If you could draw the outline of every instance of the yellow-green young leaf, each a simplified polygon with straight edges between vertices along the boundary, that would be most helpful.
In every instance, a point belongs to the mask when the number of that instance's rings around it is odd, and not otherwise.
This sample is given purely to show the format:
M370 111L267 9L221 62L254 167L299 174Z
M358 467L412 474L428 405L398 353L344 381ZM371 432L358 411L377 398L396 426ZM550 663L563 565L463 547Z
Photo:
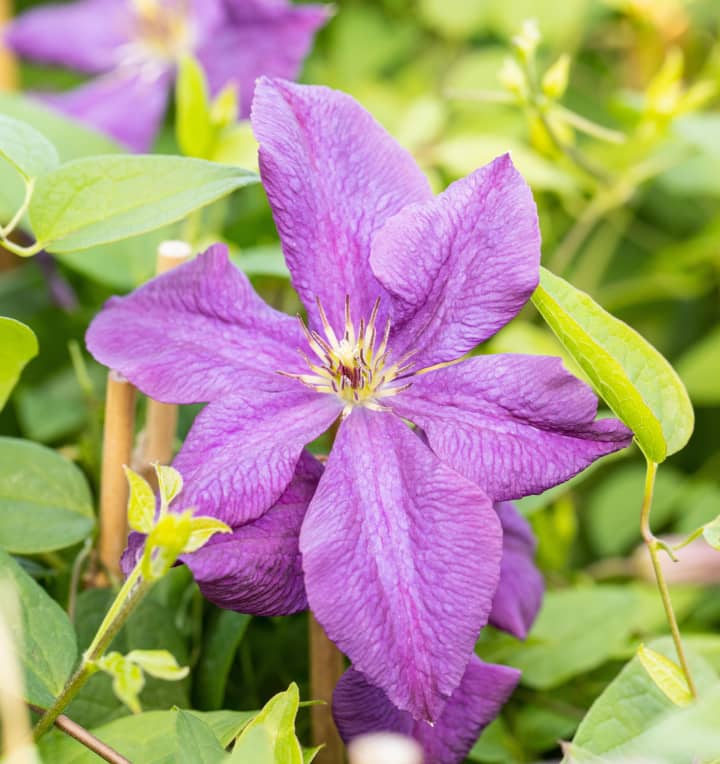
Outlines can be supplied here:
M132 712L136 714L142 711L139 699L139 695L143 688L145 683L143 671L139 666L129 661L118 652L111 652L94 662L98 668L113 678L113 691L117 698L123 702Z
M161 517L148 535L141 563L142 576L151 581L156 580L163 576L175 562L187 544L190 538L192 517L191 511L187 511L180 514L167 514Z
M214 141L215 129L212 123L207 82L203 69L195 58L188 55L183 58L180 64L176 86L176 137L182 153L187 156L206 159L210 157L211 148Z
M680 667L670 659L658 652L641 644L637 654L638 658L645 669L660 690L677 706L685 706L692 702L693 697L686 680Z
M720 516L708 524L706 524L703 530L703 536L708 544L710 544L715 549L720 550Z
M158 481L159 492L164 505L166 508L181 491L183 487L183 480L181 474L173 467L156 464L155 469Z
M14 387L24 367L38 352L38 345L36 337L32 330L20 322L8 317L0 317L0 410L3 407L10 393Z
M303 753L295 732L295 720L299 705L299 692L296 684L292 683L286 691L273 697L247 726L238 738L234 749L232 761L260 761L250 755L260 748L269 748L274 757L269 763L286 764L303 764Z
M191 520L191 530L189 538L182 551L186 553L196 551L206 544L209 539L216 533L228 533L233 532L231 528L223 522L211 517L199 516Z
M633 329L608 313L584 293L545 269L541 269L541 281L532 298L534 305L616 415L632 430L641 449L648 458L658 463L679 450L688 442L694 426L694 413L686 390L678 375L664 357Z
M28 180L55 169L59 164L59 158L55 147L37 130L24 122L14 119L3 114L0 118L0 156L8 162Z
M174 655L167 650L132 650L125 657L126 660L139 666L147 673L157 678L172 681L178 681L186 677L189 672L189 667L180 667Z
M128 524L132 529L145 534L149 534L154 525L156 503L154 493L150 485L138 474L128 467L124 466L125 473L129 484L128 515Z
M211 108L211 122L219 131L235 123L238 118L238 100L237 89L234 83L231 82L221 90L213 102Z

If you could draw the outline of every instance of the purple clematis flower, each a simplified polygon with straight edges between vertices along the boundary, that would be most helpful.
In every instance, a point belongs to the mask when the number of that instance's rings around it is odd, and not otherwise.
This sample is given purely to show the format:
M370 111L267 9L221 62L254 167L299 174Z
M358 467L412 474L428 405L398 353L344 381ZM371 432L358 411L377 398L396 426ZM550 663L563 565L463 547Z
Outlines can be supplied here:
M296 290L307 307L309 327L265 305L219 246L122 298L113 298L90 326L86 342L97 360L120 371L149 396L171 403L206 402L174 464L185 477L184 503L239 528L258 522L287 490L305 446L340 420L333 448L301 524L299 542L307 599L320 624L370 684L382 690L391 704L416 720L437 721L462 682L480 629L488 622L502 572L503 521L492 504L542 491L571 477L596 459L629 444L632 434L616 419L595 421L597 399L586 385L568 373L557 358L515 355L462 357L515 316L538 282L540 239L532 193L505 155L434 196L412 158L350 97L327 89L264 79L257 83L251 121L259 141L261 172ZM522 631L523 610L496 615L510 628Z
M316 32L329 18L330 6L317 5L294 6L287 0L78 0L66 5L53 4L32 9L11 23L5 33L6 43L19 54L42 62L60 65L99 77L71 91L43 96L47 104L111 136L135 151L148 151L163 118L177 63L182 55L193 52L204 66L213 96L231 82L239 89L240 116L248 116L255 79L262 74L294 78Z

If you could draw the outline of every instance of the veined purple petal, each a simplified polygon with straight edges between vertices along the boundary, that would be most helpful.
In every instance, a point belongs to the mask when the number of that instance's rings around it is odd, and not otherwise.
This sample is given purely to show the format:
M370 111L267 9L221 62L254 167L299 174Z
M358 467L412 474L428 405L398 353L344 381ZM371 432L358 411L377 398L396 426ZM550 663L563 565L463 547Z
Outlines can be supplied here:
M345 672L337 686L333 698L333 714L343 740L347 743L359 735L380 731L397 732L414 738L421 743L425 753L425 764L460 764L473 745L480 733L497 715L514 690L520 677L520 671L509 667L484 663L473 654L460 684L452 694L434 726L422 721L416 721L407 713L394 707L380 688L371 685L360 672L352 668Z
M307 452L303 452L298 462L294 477L277 502L259 520L234 528L232 534L215 534L203 548L192 554L183 557L205 597L221 607L255 615L286 615L304 610L307 606L298 540L303 518L322 471L320 463Z
M413 361L420 367L457 359L493 334L517 314L535 289L539 280L540 240L536 207L529 188L506 155L455 183L433 200L409 206L387 222L374 238L370 263L376 277L393 298L392 318L395 324L392 347L419 351Z
M125 0L80 0L76 2L62 4L54 3L34 8L16 18L4 32L5 42L19 55L45 63L59 65L91 74L97 74L111 70L118 62L118 48L128 42L131 29L131 4Z
M522 640L526 637L537 615L541 605L544 591L544 580L534 561L537 543L530 526L510 502L502 502L495 505L503 530L503 554L501 564L500 580L496 591L489 622L498 628L508 632Z
M180 502L186 507L195 507L198 514L215 516L233 527L258 519L279 499L291 481L304 446L324 432L340 414L342 406L335 397L309 391L293 380L287 380L286 388L269 392L261 389L240 391L208 405L198 416L173 464L184 477L184 487Z
M480 486L497 502L541 492L572 477L600 457L625 447L631 443L632 433L616 419L594 420L598 401L589 387L565 370L559 358L508 354L481 356L414 377L411 388L388 401L395 411L422 427L433 450L442 460Z
M121 69L95 79L77 88L57 93L36 93L47 105L113 138L134 152L145 152L150 150L165 112L170 84L170 72L162 72L150 79L133 70Z
M320 5L294 5L287 3L252 2L242 0L228 3L230 21L216 31L199 50L198 54L209 80L211 92L214 94L230 83L234 83L238 89L240 98L240 116L249 117L255 81L261 75L294 79L297 75L303 60L309 51L316 31L327 21L331 8Z
M302 528L300 541L309 605L330 638L373 683L380 685L394 704L419 719L436 720L454 689L460 682L480 629L486 624L499 576L502 537L498 518L484 492L441 463L419 438L395 415L357 409L343 422Z
M112 298L90 325L86 338L88 348L98 361L119 371L146 394L158 400L175 403L207 402L246 387L259 385L266 389L285 388L287 383L276 371L308 371L296 350L306 342L296 320L269 307L254 291L245 275L229 261L225 245L215 245L194 260L151 281L124 298Z
M410 155L395 142L363 108L347 95L324 87L300 86L283 81L262 78L257 83L252 113L253 128L260 145L260 169L295 287L305 304L314 327L319 324L315 299L319 297L335 329L344 327L344 297L349 294L354 315L368 317L375 299L384 292L368 267L371 238L386 220L410 203L432 198L428 183Z

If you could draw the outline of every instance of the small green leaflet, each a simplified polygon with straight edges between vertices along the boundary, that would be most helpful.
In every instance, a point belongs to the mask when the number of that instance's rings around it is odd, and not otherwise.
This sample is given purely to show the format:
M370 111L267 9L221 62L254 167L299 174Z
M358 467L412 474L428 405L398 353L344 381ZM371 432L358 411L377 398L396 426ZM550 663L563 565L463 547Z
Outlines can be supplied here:
M24 367L38 352L38 345L36 337L32 330L22 323L11 318L0 316L0 410L4 406Z
M677 374L665 358L633 329L604 310L587 295L559 277L542 268L540 284L532 297L533 303L560 341L589 378L598 392L618 417L633 431L636 440L647 458L657 463L683 448L691 436L694 425L694 412L685 387Z
M692 702L693 697L686 680L681 669L676 663L660 653L642 644L637 653L638 659L649 675L662 692L677 706L685 706Z

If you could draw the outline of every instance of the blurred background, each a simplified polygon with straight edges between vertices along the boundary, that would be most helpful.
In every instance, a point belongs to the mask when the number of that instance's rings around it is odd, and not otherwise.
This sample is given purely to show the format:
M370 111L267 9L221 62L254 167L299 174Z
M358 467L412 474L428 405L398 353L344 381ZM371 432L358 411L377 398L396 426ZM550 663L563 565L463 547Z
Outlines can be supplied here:
M335 16L321 32L301 79L351 92L415 155L437 190L508 150L535 192L543 235L543 262L642 333L673 362L687 386L696 409L696 430L688 446L660 468L653 515L655 532L688 533L720 512L720 10L715 0L337 0ZM523 683L503 716L485 732L470 759L482 762L524 762L557 755L557 739L570 739L587 708L636 648L638 640L664 631L664 617L639 545L639 515L644 469L641 453L634 449L585 473L579 481L519 503L538 536L538 559L550 589L543 614L526 645L486 629L478 649L484 657L514 664L524 669ZM0 415L0 434L27 438L55 447L78 462L96 486L99 460L104 372L83 352L85 326L109 295L128 291L154 274L156 244L174 231L164 231L89 252L22 262L8 254L0 266L0 312L28 323L38 336L41 353L27 368L9 406ZM256 619L216 611L203 604L181 569L162 584L152 622L187 655L203 643L201 631L246 628L227 657L226 707L252 707L307 674L304 618ZM252 186L205 212L200 227L233 243L235 258L264 296L280 308L292 312L299 306L287 278L263 189ZM668 575L679 578L673 593L685 634L720 669L720 614L720 555L699 542ZM562 350L531 307L489 343L488 351L562 354ZM22 89L66 88L81 81L76 74L22 62L19 73ZM61 560L34 560L34 573L61 593L69 575ZM160 688L145 706L182 704L183 683ZM123 711L87 702L77 712L92 726ZM177 152L171 110L155 150ZM64 126L51 136L76 157L85 150ZM26 105L2 93L0 110L22 118ZM77 606L92 621L93 603L103 592L89 592ZM192 696L200 709L214 703L196 683ZM185 432L197 409L187 406L180 415ZM253 162L253 144L248 135L242 161ZM35 4L24 0L16 2L17 13Z

